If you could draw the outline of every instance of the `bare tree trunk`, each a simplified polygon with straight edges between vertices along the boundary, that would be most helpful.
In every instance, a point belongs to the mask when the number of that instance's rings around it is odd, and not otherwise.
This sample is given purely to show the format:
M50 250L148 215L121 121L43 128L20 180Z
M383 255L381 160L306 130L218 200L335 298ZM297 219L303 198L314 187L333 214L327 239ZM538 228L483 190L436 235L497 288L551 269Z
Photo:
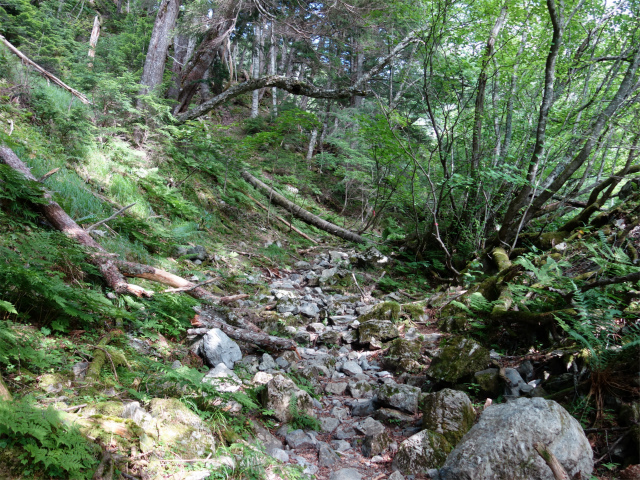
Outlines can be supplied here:
M100 271L107 284L117 293L129 293L138 296L151 296L151 293L139 286L128 284L118 269L114 257L108 253L57 204L52 198L50 193L45 191L44 198L50 202L41 206L42 212L53 226L69 237L92 250L89 259ZM0 150L0 161L21 173L29 180L37 181L29 169L15 154L11 149L3 146Z
M311 161L315 147L317 139L318 133L318 128L314 128L312 132L308 147L308 150L306 158L307 161Z
M291 202L248 172L244 170L241 175L246 181L261 191L269 197L271 202L284 208L296 217L307 223L338 237L357 243L368 243L367 239L355 233L340 227L312 214L301 207Z
M260 52L261 30L261 26L259 21L256 21L253 26L254 34L252 54L252 76L254 80L260 77ZM251 118L257 118L259 109L259 90L257 89L252 92Z
M356 41L356 47L357 51L356 58L356 84L362 79L364 71L364 56L363 47L360 41ZM357 109L362 106L364 101L364 97L358 96L354 96L354 105Z
M93 27L90 38L88 55L91 59L95 58L95 50L100 35L101 23L101 19L99 14L95 16L94 21ZM90 70L93 66L93 63L89 63Z
M270 56L269 75L276 75L277 71L276 70L277 50L276 39L274 29L274 24L272 23L270 35ZM272 112L274 116L277 116L277 87L272 87L271 94L272 92Z
M168 50L171 39L170 34L173 29L179 13L179 0L162 0L157 14L152 33L140 83L144 86L140 89L140 94L145 94L157 86L162 82Z

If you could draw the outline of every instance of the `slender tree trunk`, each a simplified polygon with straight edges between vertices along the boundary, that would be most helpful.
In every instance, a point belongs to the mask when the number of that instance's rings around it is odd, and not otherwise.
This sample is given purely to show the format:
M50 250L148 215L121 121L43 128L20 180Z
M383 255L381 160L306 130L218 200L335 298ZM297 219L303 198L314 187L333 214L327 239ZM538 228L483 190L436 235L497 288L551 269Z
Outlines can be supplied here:
M256 21L253 26L254 34L252 60L252 76L254 80L260 77L260 54L261 32L261 26L259 21ZM259 90L253 90L252 95L251 118L257 118L259 110Z
M311 134L311 137L309 142L306 160L311 162L317 139L318 133L318 128L314 128Z
M363 76L364 72L364 60L365 60L362 43L360 41L356 41L357 54L356 55L356 83L359 83ZM364 97L356 96L354 99L354 105L357 109L362 106L364 102Z
M277 50L276 39L274 29L274 24L272 23L270 34L270 54L269 75L276 75L277 54ZM272 87L271 91L272 97L272 112L274 116L277 116L277 87Z

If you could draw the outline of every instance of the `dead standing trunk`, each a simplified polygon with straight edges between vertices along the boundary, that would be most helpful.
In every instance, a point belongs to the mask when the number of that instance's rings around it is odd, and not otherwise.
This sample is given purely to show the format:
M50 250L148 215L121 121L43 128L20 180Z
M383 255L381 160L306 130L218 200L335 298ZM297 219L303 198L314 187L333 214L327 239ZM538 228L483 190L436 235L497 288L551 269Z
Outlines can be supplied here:
M101 24L101 19L99 14L95 16L89 44L89 48L88 55L91 59L95 58L95 51L100 34ZM94 66L92 62L88 65L90 69Z
M172 38L171 34L178 16L179 10L179 0L162 0L157 14L152 33L140 83L144 86L140 89L140 94L145 94L154 88L161 84L163 77L168 50Z

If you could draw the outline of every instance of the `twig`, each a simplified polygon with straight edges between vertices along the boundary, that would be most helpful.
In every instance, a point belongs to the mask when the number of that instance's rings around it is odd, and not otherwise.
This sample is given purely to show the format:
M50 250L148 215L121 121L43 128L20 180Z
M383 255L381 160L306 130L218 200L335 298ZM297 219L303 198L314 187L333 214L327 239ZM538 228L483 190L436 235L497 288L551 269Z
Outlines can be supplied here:
M78 409L86 407L89 404L79 404L81 405L77 405L61 409L56 409L58 410L68 412Z
M401 289L398 290L398 291L407 297L413 300L419 301L423 301L419 299L419 297L409 294L405 291Z
M594 461L594 464L598 464L605 459L622 440L624 438L628 435L629 431L627 431L620 436L607 450L604 455L601 456L601 457Z
M41 183L42 182L59 171L60 169L59 167L52 170L51 170L38 179L37 181Z
M135 202L119 210L115 213L109 217L94 224L85 229L87 233L91 232L93 230L97 227L115 218L120 215L125 211L135 205L136 204Z
M214 278L197 284L194 284L190 286L177 288L170 288L163 291L162 293L168 293L187 292L192 290L203 286L212 283L218 279Z
M354 281L356 286L360 292L361 294L362 301L364 302L365 296L366 296L364 291L363 290L359 285L355 275L352 271L351 275Z
M8 124L9 122L10 128L8 134L8 136L11 136L13 132L14 128L14 123L12 119L9 119Z

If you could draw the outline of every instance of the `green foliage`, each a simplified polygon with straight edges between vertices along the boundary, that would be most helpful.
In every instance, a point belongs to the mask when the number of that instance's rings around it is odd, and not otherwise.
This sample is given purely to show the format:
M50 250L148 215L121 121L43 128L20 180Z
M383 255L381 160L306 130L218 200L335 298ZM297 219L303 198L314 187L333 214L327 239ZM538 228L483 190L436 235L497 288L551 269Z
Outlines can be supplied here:
M13 226L16 226L22 223L33 226L38 215L28 208L24 208L24 203L34 205L49 203L43 197L43 190L41 184L34 181L26 180L24 176L10 167L4 164L0 164L0 182L3 186L0 190L0 222Z
M289 423L289 429L294 430L298 429L319 431L321 428L320 420L307 414L299 411L297 404L296 397L292 394L289 406L289 411L291 416L291 420Z
M68 426L63 423L59 412L50 407L45 410L33 406L28 400L10 402L0 401L0 448L18 448L20 461L25 465L24 473L28 475L34 469L43 469L47 475L54 478L75 479L91 479L93 469L98 463L96 458L97 448L81 435L75 427Z
M50 324L57 330L66 330L73 322L85 326L93 325L100 317L115 318L129 318L129 313L114 306L100 292L95 290L85 280L86 273L97 273L96 268L85 262L85 253L71 240L61 233L40 231L35 233L27 234L12 233L4 237L0 242L0 285L4 286L0 294L6 301L13 303L21 315L39 318L40 323Z

